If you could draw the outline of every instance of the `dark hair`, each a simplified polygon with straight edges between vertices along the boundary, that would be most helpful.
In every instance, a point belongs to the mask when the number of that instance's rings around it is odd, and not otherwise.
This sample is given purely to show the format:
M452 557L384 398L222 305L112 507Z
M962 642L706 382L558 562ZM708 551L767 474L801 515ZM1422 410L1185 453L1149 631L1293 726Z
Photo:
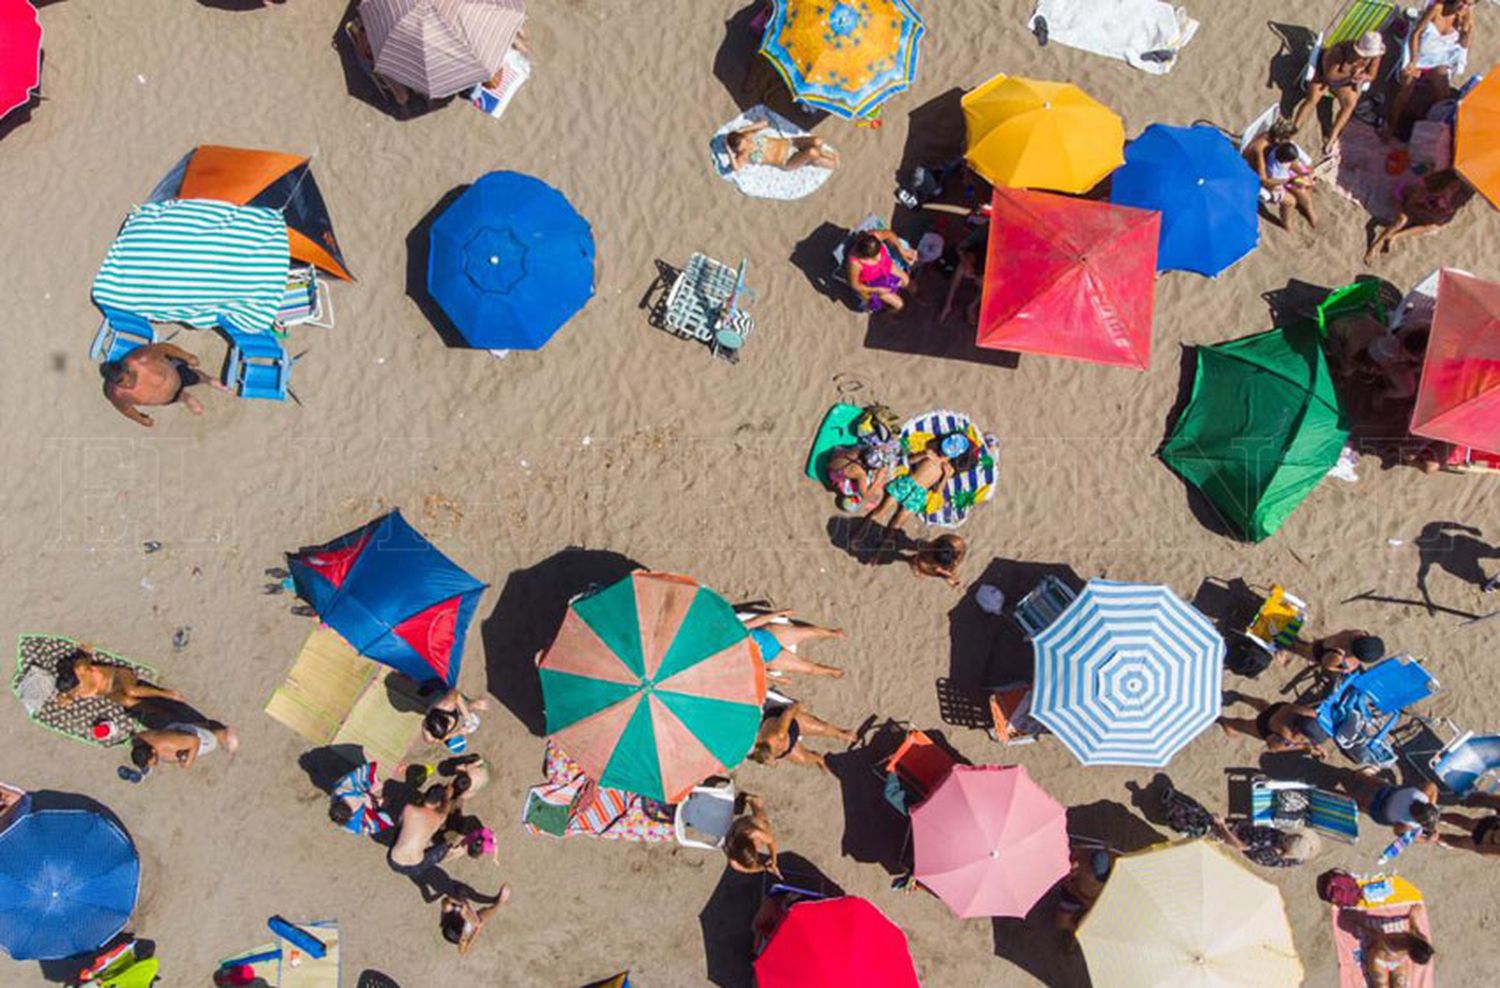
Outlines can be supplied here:
M1272 153L1276 161L1288 164L1298 160L1299 154L1297 147L1289 141L1275 146Z
M428 711L424 717L423 728L429 735L439 738L445 738L458 722L457 714L453 711L445 708L435 708Z
M760 864L758 851L753 841L734 834L724 847L730 860L749 870L756 870Z
M148 743L140 739L136 739L133 743L130 755L132 763L139 769L146 769L150 767L155 752Z
M427 789L423 795L423 804L427 806L434 807L440 805L447 797L447 788L441 784L435 784Z
M469 774L465 773L457 773L450 784L455 798L464 795L471 788L473 780Z
M329 809L329 818L335 823L341 826L346 825L353 818L354 812L347 802L340 798L333 801Z
M1417 802L1412 805L1411 814L1413 821L1425 829L1430 830L1436 827L1440 820L1441 816L1440 808L1435 804L1430 802Z
M443 911L440 922L440 926L444 939L451 943L456 945L461 943L467 923L461 909Z
M853 237L850 247L850 253L856 258L868 258L876 256L879 252L880 246L880 240L873 234L867 231L861 231Z
M950 543L935 541L924 546L922 551L931 560L940 566L951 567L956 564L958 555L956 547Z
M463 768L479 761L481 757L477 752L444 759L437 764L436 770L439 775L446 776L454 776Z
M76 664L79 659L86 656L82 651L75 651L58 664L55 679L55 688L60 693L69 693L78 688L81 682L76 670Z
M1425 352L1430 338L1430 332L1426 329L1419 329L1408 333L1402 336L1401 341L1403 347L1410 355L1419 356Z
M1418 935L1410 935L1408 944L1407 952L1412 961L1418 965L1425 965L1430 962L1435 952L1433 946L1424 938Z
M1109 852L1103 849L1096 849L1091 853L1089 860L1090 868L1096 879L1103 880L1107 878L1112 869L1113 859Z
M122 361L109 361L101 364L100 371L106 384L117 384L125 377L126 369Z
M1356 637L1351 643L1350 652L1360 663L1369 664L1379 661L1385 654L1385 644L1382 639L1376 636L1367 635Z
M1321 744L1329 740L1329 734L1318 722L1315 716L1306 716L1299 719L1297 723L1297 730L1312 744Z
M726 145L731 152L738 152L743 145L746 139L746 135L736 131L728 134L726 138Z

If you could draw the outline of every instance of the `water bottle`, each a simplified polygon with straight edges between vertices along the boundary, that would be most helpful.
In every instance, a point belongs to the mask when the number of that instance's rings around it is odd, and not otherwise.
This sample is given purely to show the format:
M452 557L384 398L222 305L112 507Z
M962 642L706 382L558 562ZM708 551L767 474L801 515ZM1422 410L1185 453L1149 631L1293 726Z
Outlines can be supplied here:
M1421 831L1417 827L1403 832L1386 847L1378 859L1377 864L1383 866L1400 855L1415 842Z

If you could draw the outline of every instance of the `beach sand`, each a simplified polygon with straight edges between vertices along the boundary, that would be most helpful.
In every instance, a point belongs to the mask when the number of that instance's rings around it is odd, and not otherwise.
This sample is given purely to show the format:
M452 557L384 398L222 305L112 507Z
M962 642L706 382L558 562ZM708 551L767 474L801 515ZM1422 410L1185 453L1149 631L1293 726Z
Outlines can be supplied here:
M1068 565L1077 575L1164 582L1191 599L1206 578L1282 583L1311 602L1314 631L1363 626L1427 660L1444 687L1432 708L1471 728L1492 727L1500 626L1353 595L1416 599L1417 535L1429 521L1462 521L1500 539L1496 477L1383 472L1366 457L1357 483L1325 481L1273 539L1252 547L1215 534L1194 516L1183 484L1153 456L1184 383L1185 348L1271 328L1265 295L1296 281L1335 287L1359 274L1366 216L1324 187L1320 231L1266 229L1261 249L1216 280L1174 273L1159 280L1152 365L1146 373L1036 357L971 356L960 320L934 327L935 299L878 329L818 289L840 229L890 207L897 165L955 149L957 93L999 71L1076 81L1122 114L1131 136L1153 121L1241 127L1279 97L1266 75L1280 44L1267 22L1321 27L1335 3L1188 3L1203 28L1165 78L1030 37L1024 0L931 0L918 85L890 102L878 132L827 119L815 128L841 150L845 167L815 196L795 203L748 201L709 170L706 139L771 77L755 64L747 12L728 0L533 0L529 27L537 69L502 121L457 104L407 122L391 119L333 45L344 7L329 0L245 12L180 0L70 0L46 5L45 102L0 142L0 250L6 272L2 540L10 588L0 599L0 629L65 633L147 661L206 712L239 727L242 750L132 787L115 779L116 757L29 726L15 700L0 701L0 778L25 787L85 792L117 811L141 849L144 882L133 929L158 943L166 986L205 984L217 960L265 940L268 915L342 922L346 986L368 967L412 988L450 984L575 985L630 967L642 986L747 985L744 926L759 884L724 878L717 853L526 836L516 822L524 789L540 780L543 745L528 662L553 631L568 595L632 562L692 575L734 599L764 597L851 634L807 653L850 670L847 679L788 685L819 716L852 727L874 714L936 729L973 762L1020 762L1073 811L1072 831L1132 849L1167 833L1142 822L1127 785L1149 782L1152 771L1081 767L1055 739L1011 750L941 720L936 681L979 682L1027 667L1026 648L963 593L891 566L866 568L830 543L831 501L800 474L809 436L841 385L912 414L934 406L964 409L1003 440L1000 492L962 531L973 547L963 575L1022 590L1040 564ZM261 712L312 625L261 588L285 551L332 538L393 506L490 586L468 639L462 685L500 698L475 741L497 770L476 808L501 834L501 867L463 862L453 873L486 893L509 881L515 896L464 959L439 939L436 914L371 846L336 831L297 759L309 746ZM165 408L149 433L125 421L104 401L86 348L99 319L88 288L119 223L182 153L202 142L310 153L356 283L333 285L338 328L294 331L296 403L239 402L213 393L203 418ZM542 351L505 358L446 346L419 305L427 220L455 189L501 167L537 175L562 190L593 224L598 247L597 297ZM907 932L924 985L1087 984L1046 924L955 919L935 897L886 891L905 822L869 801L869 764L844 756L837 779L791 765L740 768L739 786L764 795L782 844L848 891L871 899ZM758 327L737 367L650 327L640 303L660 260L681 264L693 250L748 264ZM1417 847L1399 869L1428 892L1442 981L1477 986L1500 980L1489 934L1500 921L1491 865L1465 853ZM1325 906L1314 897L1313 876L1337 862L1369 868L1386 839L1367 824L1364 840L1301 869L1260 873L1283 889L1310 986L1337 977ZM1439 235L1408 245L1373 269L1405 289L1442 262L1500 277L1493 211L1480 201ZM1225 768L1256 766L1259 750L1210 728L1166 770L1179 788L1222 810ZM1432 599L1459 612L1487 614L1498 605L1441 568L1430 576ZM1472 66L1482 69L1500 53L1500 13L1483 5ZM37 965L2 963L5 985L40 985ZM217 336L184 331L176 341L219 360ZM1288 676L1274 672L1244 689L1269 696Z

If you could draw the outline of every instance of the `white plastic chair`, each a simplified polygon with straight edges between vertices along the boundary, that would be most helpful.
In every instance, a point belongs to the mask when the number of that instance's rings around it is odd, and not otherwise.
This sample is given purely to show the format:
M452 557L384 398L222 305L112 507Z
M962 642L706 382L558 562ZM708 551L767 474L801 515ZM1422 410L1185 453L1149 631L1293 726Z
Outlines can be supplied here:
M723 846L733 823L736 792L732 782L721 786L699 786L694 788L686 799L677 806L674 821L674 832L677 841L681 846L715 851ZM688 836L689 829L713 840L708 842Z

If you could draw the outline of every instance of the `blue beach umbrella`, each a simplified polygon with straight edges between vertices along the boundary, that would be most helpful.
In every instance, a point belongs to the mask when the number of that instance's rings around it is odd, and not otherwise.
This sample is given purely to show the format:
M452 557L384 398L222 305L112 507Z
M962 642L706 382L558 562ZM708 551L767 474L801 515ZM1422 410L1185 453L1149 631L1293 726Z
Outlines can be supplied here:
M429 293L470 345L479 349L539 349L590 299L594 288L594 243L590 226L560 192L536 178L502 170L482 176L440 215L431 228L427 283Z
M1085 764L1166 765L1173 755L1213 722L1220 713L1224 642L1209 620L1164 586L1094 579L1068 608L1033 640L1036 657L1035 690L1031 714L1049 728Z
M1162 215L1157 270L1187 270L1214 277L1254 249L1259 243L1258 197L1260 186L1258 177L1223 133L1211 126L1175 127L1155 123L1124 148L1125 164L1112 175L1112 203L1158 211Z
M98 948L122 930L135 907L139 883L139 859L130 838L111 820L91 810L59 809L27 810L24 806L21 814L0 836L0 945L15 961L63 958Z

